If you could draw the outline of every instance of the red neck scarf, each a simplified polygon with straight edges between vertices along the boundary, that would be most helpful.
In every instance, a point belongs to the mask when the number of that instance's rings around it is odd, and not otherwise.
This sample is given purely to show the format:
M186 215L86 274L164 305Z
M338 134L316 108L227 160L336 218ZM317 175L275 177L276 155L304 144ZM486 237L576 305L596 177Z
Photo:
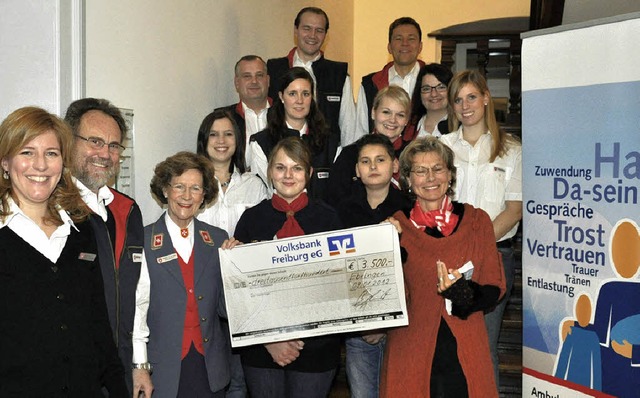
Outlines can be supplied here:
M295 218L295 213L306 207L308 203L308 195L303 191L293 202L289 203L284 199L274 193L271 200L273 208L279 211L286 213L287 218L281 229L276 233L276 237L280 239L284 238L304 235L305 233Z
M417 201L410 213L410 220L420 229L424 231L426 227L432 228L436 228L445 236L449 236L455 228L458 222L459 217L452 212L453 208L451 201L447 195L445 195L440 209L424 212Z

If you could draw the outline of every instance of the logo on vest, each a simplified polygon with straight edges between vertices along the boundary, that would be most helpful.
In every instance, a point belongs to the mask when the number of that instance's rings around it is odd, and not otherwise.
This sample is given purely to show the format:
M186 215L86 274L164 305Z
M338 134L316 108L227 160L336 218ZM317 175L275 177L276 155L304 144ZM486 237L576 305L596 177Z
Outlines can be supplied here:
M202 230L200 230L199 233L201 236L204 242L205 243L211 246L215 245L214 244L213 240L212 240L208 231Z
M162 247L163 245L163 234L161 233L154 235L152 241L152 250L158 249Z

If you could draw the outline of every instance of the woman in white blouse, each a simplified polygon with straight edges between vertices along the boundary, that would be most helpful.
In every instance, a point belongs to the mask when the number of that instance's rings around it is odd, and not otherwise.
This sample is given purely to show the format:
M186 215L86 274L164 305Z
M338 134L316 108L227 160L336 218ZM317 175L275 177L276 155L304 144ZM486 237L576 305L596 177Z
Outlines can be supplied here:
M215 181L218 187L218 197L197 216L199 220L225 230L229 236L233 236L238 221L246 209L255 205L267 198L267 187L258 176L246 171L245 156L245 145L246 141L233 118L226 110L216 110L205 117L201 124L197 139L197 153L206 157L211 161L215 170ZM227 393L227 397L246 396L246 386L239 355L231 355L231 380Z
M455 199L460 202L471 204L487 212L491 219L498 248L501 252L507 284L506 294L495 310L485 315L485 321L488 333L496 380L498 380L498 365L497 346L503 313L513 284L515 260L512 239L516 234L519 222L522 217L522 147L519 140L499 128L495 115L491 95L486 80L479 72L467 70L456 74L449 84L448 93L449 106L455 116L449 119L451 133L439 138L454 151L458 182L455 191Z
M196 218L202 221L225 230L229 236L233 236L236 224L245 210L257 204L267 197L267 188L260 178L254 174L246 172L245 157L245 140L233 118L226 110L216 110L205 117L200 126L197 139L197 153L206 156L212 163L215 170L215 179L218 186L218 196L211 205L204 209Z

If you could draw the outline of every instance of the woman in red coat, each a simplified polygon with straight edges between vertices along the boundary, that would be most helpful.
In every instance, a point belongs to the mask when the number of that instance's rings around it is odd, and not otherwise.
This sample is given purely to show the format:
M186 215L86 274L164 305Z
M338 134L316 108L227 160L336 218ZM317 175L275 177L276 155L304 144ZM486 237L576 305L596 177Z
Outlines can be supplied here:
M453 159L453 152L436 138L418 138L407 146L400 157L401 183L417 199L410 213L397 212L391 220L401 233L401 246L406 249L408 256L404 266L409 326L389 331L380 391L382 397L498 397L482 310L492 308L504 293L505 281L499 254L496 247L491 220L485 212L472 206L451 201L456 175ZM472 271L465 272L463 267L468 268L472 264Z

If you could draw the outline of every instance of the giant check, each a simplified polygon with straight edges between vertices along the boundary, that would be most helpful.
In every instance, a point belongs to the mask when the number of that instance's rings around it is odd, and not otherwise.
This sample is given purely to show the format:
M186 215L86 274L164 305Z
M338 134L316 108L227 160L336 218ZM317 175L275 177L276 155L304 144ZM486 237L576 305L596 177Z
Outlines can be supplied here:
M241 245L229 250L219 250L232 346L237 347L321 335L408 325L398 233L390 223L372 226L355 228L292 238Z

